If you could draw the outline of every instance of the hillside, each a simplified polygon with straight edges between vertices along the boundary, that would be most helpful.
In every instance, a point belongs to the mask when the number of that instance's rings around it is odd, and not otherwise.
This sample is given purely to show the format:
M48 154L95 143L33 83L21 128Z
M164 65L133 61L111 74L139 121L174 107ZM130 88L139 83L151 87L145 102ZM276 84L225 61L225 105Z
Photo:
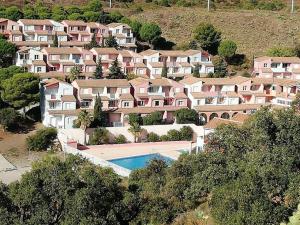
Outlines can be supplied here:
M299 39L300 13L291 14L286 12L261 11L255 10L220 10L209 12L202 8L176 8L178 7L167 8L161 7L163 8L150 9L138 14L131 16L143 20L151 21L159 23L162 29L164 37L178 44L181 44L190 40L194 27L201 22L207 22L211 23L221 31L224 39L233 39L238 45L238 53L245 53L250 57L264 54L267 49L273 46L278 45L288 47L292 47L294 42ZM126 14L126 11L122 10L120 11Z

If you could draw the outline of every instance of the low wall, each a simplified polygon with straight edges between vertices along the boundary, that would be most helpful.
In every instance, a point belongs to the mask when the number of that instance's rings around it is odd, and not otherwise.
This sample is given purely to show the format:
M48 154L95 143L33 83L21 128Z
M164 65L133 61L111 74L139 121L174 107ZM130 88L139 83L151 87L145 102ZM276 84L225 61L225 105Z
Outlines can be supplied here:
M197 126L194 124L172 124L168 125L158 125L140 126L147 131L147 133L153 132L161 136L162 135L166 135L169 130L174 129L178 130L184 126L189 126L193 129L195 138L194 137L194 141L196 141L196 137L203 136L204 130L203 131L203 126ZM61 129L58 131L66 137L65 141L72 139L82 144L84 143L84 133L82 129L78 128L72 128L70 129ZM134 142L134 138L133 135L127 130L131 127L129 126L126 126L122 127L106 127L106 128L112 136L117 136L121 134L124 135L129 142ZM87 137L86 139L88 143L89 138L89 134L91 134L94 129L95 128L91 128L87 130Z

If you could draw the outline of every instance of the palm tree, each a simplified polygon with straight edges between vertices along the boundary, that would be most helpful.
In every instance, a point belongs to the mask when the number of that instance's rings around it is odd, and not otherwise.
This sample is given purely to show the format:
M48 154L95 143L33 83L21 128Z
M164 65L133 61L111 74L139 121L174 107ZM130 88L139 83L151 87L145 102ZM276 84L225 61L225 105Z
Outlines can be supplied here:
M143 130L139 124L135 122L136 123L131 124L133 125L127 130L134 136L134 143L136 143L138 137L140 137Z
M90 125L92 121L91 115L86 110L82 110L82 112L81 110L78 116L78 120L77 118L79 125L80 123L80 128L84 130L84 146L86 143L86 131L87 129Z

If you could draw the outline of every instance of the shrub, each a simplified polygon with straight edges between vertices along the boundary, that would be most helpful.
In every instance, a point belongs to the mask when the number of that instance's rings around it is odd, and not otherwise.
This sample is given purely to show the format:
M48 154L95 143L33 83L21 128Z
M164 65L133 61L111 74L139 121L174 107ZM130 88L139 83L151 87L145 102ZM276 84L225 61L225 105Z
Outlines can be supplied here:
M128 116L130 126L131 125L135 124L133 123L138 123L139 125L142 124L142 119L140 115L136 113L130 113Z
M237 48L237 47L236 43L230 40L225 40L224 42L223 40L218 48L218 51L219 55L225 58L226 59L230 58L235 55Z
M192 128L189 126L183 126L180 130L181 141L182 140L191 141L193 137L193 133L194 133Z
M168 140L169 141L180 141L181 139L181 135L180 131L173 129L172 129L167 132Z
M162 124L162 121L163 117L161 112L155 111L157 112L152 112L152 113L142 118L143 120L143 125L158 125Z
M198 113L193 109L183 108L185 109L180 109L176 111L175 112L176 122L179 124L185 124L190 123L197 124L198 122Z
M107 129L103 128L96 128L91 135L89 139L89 144L94 145L98 145L105 144L109 143L109 131Z
M57 130L54 128L45 128L39 130L33 135L29 136L26 140L27 144L27 149L30 151L43 151L45 150L52 145L57 136Z
M127 140L125 136L121 134L115 137L115 143L118 144L123 144L127 142Z
M296 56L296 52L295 50L291 48L279 47L273 47L267 50L267 55L273 57L287 57Z
M158 136L157 134L153 132L149 132L151 133L147 134L147 141L150 142L159 142L160 140L159 134Z
M3 130L9 130L17 126L19 121L20 121L21 117L21 115L15 109L11 108L5 108L0 110L0 124L3 128Z
M169 141L169 139L168 135L162 135L160 138L161 141Z

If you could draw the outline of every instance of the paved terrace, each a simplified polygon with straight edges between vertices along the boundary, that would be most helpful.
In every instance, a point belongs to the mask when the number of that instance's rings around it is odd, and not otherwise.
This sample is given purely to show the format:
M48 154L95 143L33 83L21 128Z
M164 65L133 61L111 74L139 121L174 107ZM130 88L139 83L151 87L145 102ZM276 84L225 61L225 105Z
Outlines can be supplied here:
M107 160L136 156L158 153L164 156L171 158L175 160L179 157L181 152L177 150L191 150L191 142L187 141L174 141L172 142L159 142L137 143L123 144L103 145L99 145L85 146L88 148L84 150L81 150L95 157Z

